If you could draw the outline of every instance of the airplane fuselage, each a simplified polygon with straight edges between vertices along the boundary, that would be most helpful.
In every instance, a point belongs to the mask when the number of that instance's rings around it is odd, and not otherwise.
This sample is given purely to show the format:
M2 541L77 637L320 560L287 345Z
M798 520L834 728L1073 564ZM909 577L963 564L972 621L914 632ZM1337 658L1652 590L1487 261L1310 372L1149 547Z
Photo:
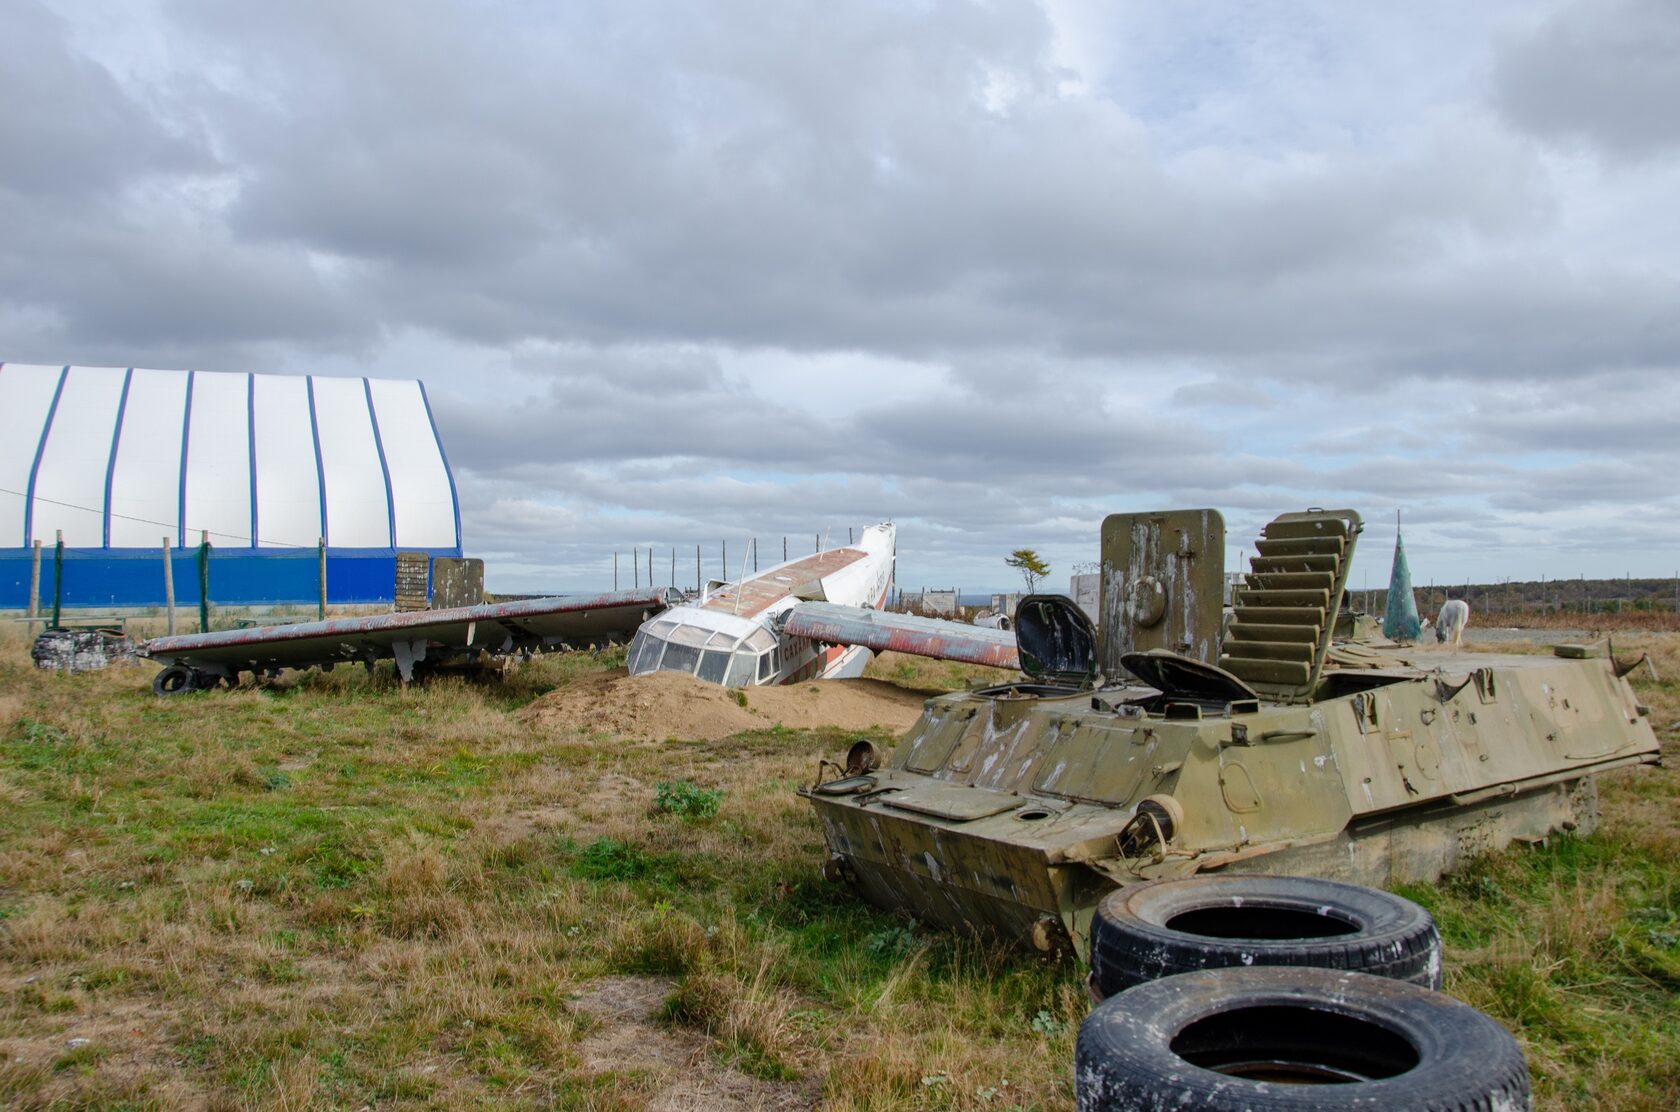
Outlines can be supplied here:
M698 601L675 606L643 625L631 643L626 662L632 676L668 670L693 675L703 681L733 687L790 683L810 679L854 677L860 675L874 654L862 646L828 645L782 632L780 619L799 602L818 601L878 609L884 605L892 583L896 527L889 523L866 528L856 543L787 562L738 581L711 589Z

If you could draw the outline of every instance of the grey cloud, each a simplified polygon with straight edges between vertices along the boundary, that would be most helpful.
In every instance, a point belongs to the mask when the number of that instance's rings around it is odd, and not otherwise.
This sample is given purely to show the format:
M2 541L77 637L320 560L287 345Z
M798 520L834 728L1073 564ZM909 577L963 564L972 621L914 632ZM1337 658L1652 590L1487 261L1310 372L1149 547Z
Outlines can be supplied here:
M67 201L82 205L108 203L140 179L157 174L205 171L216 165L202 136L159 121L150 107L129 97L106 69L70 49L63 21L30 0L13 0L0 24L5 31L7 62L0 70L0 147L7 155L0 163L0 193L11 192L43 206L60 209Z
M1680 8L1668 0L1573 0L1508 47L1495 74L1496 100L1502 112L1516 125L1548 140L1577 140L1612 156L1642 158L1680 150L1680 117L1673 109L1680 99Z
M1005 581L987 547L1003 538L1089 559L1103 512L1183 501L1229 508L1234 536L1307 501L1487 516L1490 538L1599 500L1596 485L1674 464L1660 428L1680 354L1680 283L1648 188L1588 197L1533 138L1589 134L1604 150L1646 157L1619 172L1645 183L1673 138L1647 113L1605 122L1624 96L1668 88L1638 52L1623 74L1606 53L1624 34L1665 35L1652 6L1569 7L1451 86L1452 101L1374 103L1372 133L1343 141L1318 126L1290 132L1328 87L1285 90L1300 49L1346 51L1326 72L1359 74L1375 36L1390 73L1431 52L1429 21L1368 15L1346 36L1328 8L1293 42L1285 19L1216 29L1263 64L1263 83L1214 74L1171 11L1149 16L1163 50L1130 56L1121 86L1147 88L1166 58L1192 133L1135 103L1064 92L1049 19L1029 0L932 4L474 5L438 0L252 5L159 0L160 61L88 44L35 6L8 6L0 27L28 56L0 78L0 142L41 154L0 168L0 310L12 359L303 371L316 353L346 371L400 349L422 362L382 370L425 377L465 495L469 543L530 568L599 568L610 546L845 526L891 513L905 523L907 559ZM915 367L912 388L858 402L850 383L811 375L808 394L755 387L837 352ZM1274 95L1285 111L1244 116L1244 98ZM1536 77L1562 64L1562 103Z
M1271 376L1286 366L1340 368L1351 350L1400 373L1496 373L1526 360L1492 361L1492 341L1522 337L1520 318L1568 321L1566 357L1624 362L1628 319L1645 301L1594 297L1602 282L1536 271L1504 246L1545 214L1543 179L1524 150L1474 121L1443 120L1440 138L1412 152L1282 170L1247 155L1164 163L1141 124L1113 106L1058 95L1047 20L1027 2L983 8L939 3L911 15L891 6L798 6L769 19L756 5L673 12L636 5L561 14L537 33L516 27L517 8L473 12L431 0L422 5L177 6L182 26L271 85L269 95L205 92L205 114L243 170L227 219L234 235L351 259L344 294L389 325L416 323L492 346L530 338L707 343L817 351L846 347L922 358L1012 346L1133 360L1209 357ZM1444 267L1441 246L1468 237L1496 248L1484 273ZM983 89L999 73L1021 92L998 112L987 108ZM1641 350L1675 351L1672 332L1660 327ZM1529 363L1558 350L1538 343Z

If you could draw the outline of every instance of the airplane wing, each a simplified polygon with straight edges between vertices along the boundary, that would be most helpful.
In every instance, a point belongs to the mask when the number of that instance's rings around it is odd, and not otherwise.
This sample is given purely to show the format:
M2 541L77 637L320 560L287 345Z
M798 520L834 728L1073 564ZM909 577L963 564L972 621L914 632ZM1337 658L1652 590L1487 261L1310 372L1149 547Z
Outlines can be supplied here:
M822 602L800 602L788 610L783 629L789 634L831 644L859 645L877 651L890 651L1009 669L1020 668L1015 634L1007 631L978 627L958 622Z
M625 640L651 615L681 600L680 593L668 587L580 596L553 597L438 610L406 612L156 638L141 645L140 654L210 676L232 677L240 670L308 667L313 665L394 657L404 680L410 678L414 663L424 660L429 649L476 650L499 653L610 639Z

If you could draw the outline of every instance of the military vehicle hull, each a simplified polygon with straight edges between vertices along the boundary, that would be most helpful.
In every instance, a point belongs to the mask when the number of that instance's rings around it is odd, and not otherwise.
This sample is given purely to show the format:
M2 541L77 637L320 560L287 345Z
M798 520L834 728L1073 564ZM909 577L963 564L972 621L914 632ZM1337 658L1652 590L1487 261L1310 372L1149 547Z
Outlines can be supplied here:
M877 905L902 909L921 920L1083 954L1093 907L1109 889L1136 881L1222 869L1322 876L1376 886L1434 879L1472 855L1566 829L1591 829L1597 817L1593 776L1616 768L1657 761L1658 745L1641 707L1611 658L1474 654L1329 643L1327 637L1306 689L1263 696L1231 671L1162 649L1125 653L1127 684L1072 678L935 697L879 770L855 763L851 774L807 788L831 856L828 872ZM1032 617L1018 624L1026 659Z
M1376 886L1436 878L1469 856L1560 830L1591 829L1597 817L1593 775L1658 758L1655 738L1631 692L1606 660L1420 653L1345 676L1360 691L1302 706L1197 706L1132 687L1051 696L964 693L933 699L883 769L809 790L836 871L874 904L905 909L919 919L1034 942L1083 946L1093 906L1108 889L1135 881L1223 868L1322 876ZM1120 848L1128 826L1134 826L1136 854Z

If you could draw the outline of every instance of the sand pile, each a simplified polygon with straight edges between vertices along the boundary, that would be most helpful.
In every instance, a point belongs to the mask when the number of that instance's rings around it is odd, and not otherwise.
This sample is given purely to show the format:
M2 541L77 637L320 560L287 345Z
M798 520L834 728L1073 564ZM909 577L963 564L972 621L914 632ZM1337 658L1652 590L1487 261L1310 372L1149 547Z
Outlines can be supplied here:
M735 692L671 672L631 678L623 670L580 677L567 686L544 695L519 712L523 721L550 732L603 732L628 738L716 740L746 730L761 729L778 724L791 728L837 727L850 730L879 726L898 732L908 728L920 714L925 695L880 681L865 679L817 681L779 687L743 688L747 705L740 705Z

